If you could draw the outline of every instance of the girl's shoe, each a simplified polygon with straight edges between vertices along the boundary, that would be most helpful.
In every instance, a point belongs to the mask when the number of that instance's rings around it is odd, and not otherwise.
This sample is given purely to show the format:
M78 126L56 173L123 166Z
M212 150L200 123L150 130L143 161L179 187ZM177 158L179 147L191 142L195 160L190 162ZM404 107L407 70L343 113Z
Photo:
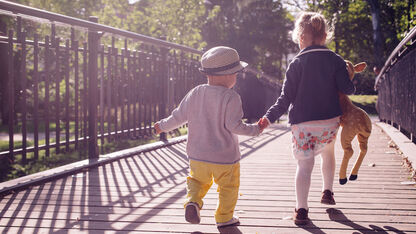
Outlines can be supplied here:
M325 190L322 194L321 203L329 205L335 205L336 203L333 196L335 194L329 190Z
M185 217L186 221L192 224L199 224L200 222L200 209L198 204L193 202L190 202L186 204L185 209Z
M295 210L293 219L295 224L298 225L305 225L309 223L310 221L310 219L308 217L308 210L307 210L303 208L298 208L300 209Z
M235 216L232 219L226 222L218 223L217 221L217 227L220 228L229 226L238 225L239 223L239 218Z

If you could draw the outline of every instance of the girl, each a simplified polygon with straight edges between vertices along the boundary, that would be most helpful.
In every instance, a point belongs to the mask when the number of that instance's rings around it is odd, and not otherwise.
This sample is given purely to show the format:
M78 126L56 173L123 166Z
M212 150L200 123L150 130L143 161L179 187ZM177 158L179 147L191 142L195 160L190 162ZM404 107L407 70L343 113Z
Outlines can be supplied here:
M334 144L339 125L339 119L342 113L339 102L338 93L352 94L356 89L349 78L345 62L343 58L326 48L325 44L330 33L325 19L320 13L303 12L297 20L292 36L294 41L299 45L301 51L291 62L286 71L286 75L281 94L274 105L270 107L260 123L267 126L276 120L289 109L289 122L292 132L292 153L297 162L297 166L295 182L296 192L296 206L294 214L294 222L298 225L303 225L309 223L308 212L308 195L311 181L311 177L316 155L321 154L321 171L323 179L322 196L321 203L334 205L335 201L333 197L333 184L335 169Z

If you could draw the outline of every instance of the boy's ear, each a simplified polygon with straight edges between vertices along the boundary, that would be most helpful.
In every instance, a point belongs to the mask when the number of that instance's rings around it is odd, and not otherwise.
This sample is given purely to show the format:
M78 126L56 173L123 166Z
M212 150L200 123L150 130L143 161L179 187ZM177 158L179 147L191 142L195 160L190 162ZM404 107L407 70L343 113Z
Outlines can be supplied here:
M354 66L354 72L359 73L363 71L364 71L364 70L367 66L366 62L362 62L360 63L359 63L355 65Z

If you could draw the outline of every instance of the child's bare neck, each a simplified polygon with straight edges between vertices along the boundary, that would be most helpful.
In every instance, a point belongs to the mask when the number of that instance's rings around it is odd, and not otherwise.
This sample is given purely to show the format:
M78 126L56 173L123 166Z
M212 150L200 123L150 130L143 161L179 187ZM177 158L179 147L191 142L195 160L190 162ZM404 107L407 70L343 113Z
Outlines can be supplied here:
M223 85L223 82L212 81L208 80L208 85L215 86L222 86L228 88L224 83Z
M222 86L226 88L229 88L229 82L227 77L215 76L208 76L208 85L217 86Z

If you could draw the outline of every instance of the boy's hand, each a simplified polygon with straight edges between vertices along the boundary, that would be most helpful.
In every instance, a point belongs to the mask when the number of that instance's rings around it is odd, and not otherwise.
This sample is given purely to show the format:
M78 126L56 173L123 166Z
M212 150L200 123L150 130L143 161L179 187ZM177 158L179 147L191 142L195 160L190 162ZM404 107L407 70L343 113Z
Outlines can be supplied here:
M154 124L154 127L156 134L159 134L163 132L160 128L159 123L160 122L158 122Z
M257 123L259 127L261 132L270 125L269 120L268 122L267 118L263 117L262 119L261 117Z

